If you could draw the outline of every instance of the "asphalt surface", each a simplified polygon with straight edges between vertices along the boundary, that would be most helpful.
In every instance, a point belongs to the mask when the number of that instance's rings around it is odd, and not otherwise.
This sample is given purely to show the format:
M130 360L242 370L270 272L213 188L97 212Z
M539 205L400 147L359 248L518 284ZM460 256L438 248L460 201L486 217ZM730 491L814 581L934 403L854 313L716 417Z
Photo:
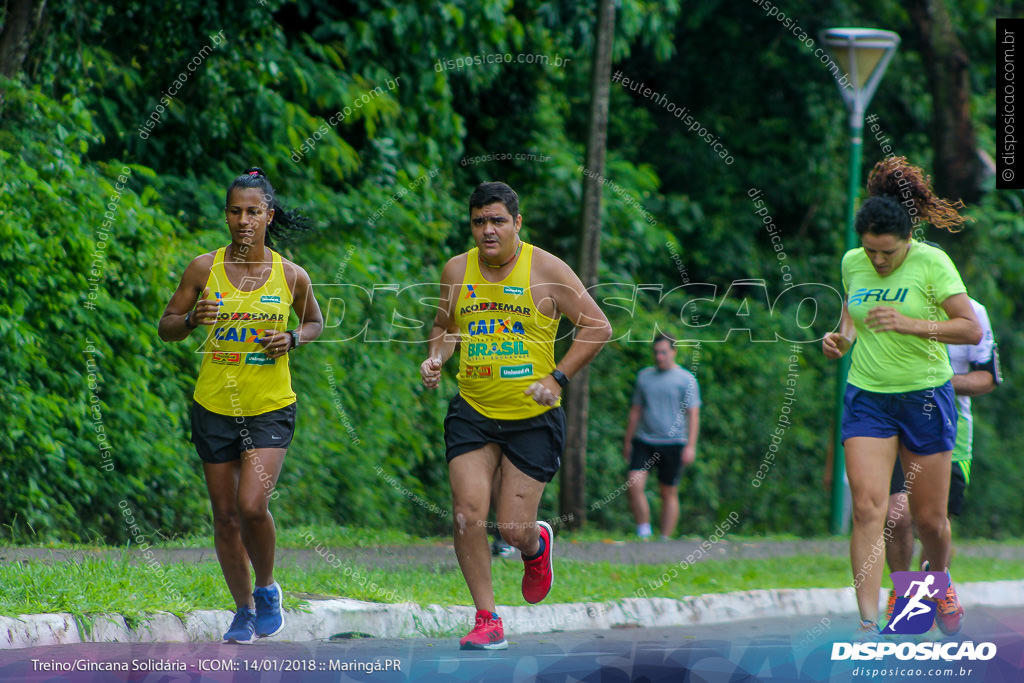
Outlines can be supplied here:
M231 646L213 642L171 643L80 643L0 651L0 682L13 681L59 683L145 681L289 683L293 681L425 681L540 681L544 683L671 681L713 683L836 681L853 683L873 679L892 681L946 680L958 683L1024 681L1024 607L979 607L970 607L964 631L951 640L991 641L998 646L998 657L978 662L903 661L893 657L869 661L834 660L833 642L850 641L856 621L854 613L807 616L785 616L674 627L613 627L603 631L560 631L538 634L509 634L510 650L494 652L460 652L457 634L441 638L308 640L299 642L261 641L249 646ZM673 563L700 547L701 540L678 540L667 542L560 542L555 551L560 559L630 564ZM701 555L701 561L805 555L845 556L849 549L846 539L737 542L723 539ZM346 561L385 568L419 565L458 570L451 543L335 549ZM79 562L90 557L111 556L142 562L137 549L76 550L32 548L2 548L0 562ZM962 542L956 551L963 556L1024 559L1024 547ZM217 562L212 549L157 549L161 562ZM279 549L278 563L320 565L322 557L311 549ZM1006 604L1005 597L986 604Z
M907 660L894 655L869 660L836 659L835 642L850 642L855 622L854 614L739 621L726 624L509 636L509 650L489 652L460 652L456 639L373 639L284 643L264 641L244 646L213 643L173 644L91 643L0 652L0 680L30 683L77 683L88 681L276 682L374 681L378 683L500 681L555 683L598 682L784 683L823 682L853 683L872 679L905 683L921 681L954 681L958 683L1006 683L1024 680L1024 608L974 608L968 613L962 632L952 637L933 636L958 651L964 642L995 644L995 656L982 661ZM82 671L86 666L128 666L125 672ZM923 639L905 637L901 642L915 643Z

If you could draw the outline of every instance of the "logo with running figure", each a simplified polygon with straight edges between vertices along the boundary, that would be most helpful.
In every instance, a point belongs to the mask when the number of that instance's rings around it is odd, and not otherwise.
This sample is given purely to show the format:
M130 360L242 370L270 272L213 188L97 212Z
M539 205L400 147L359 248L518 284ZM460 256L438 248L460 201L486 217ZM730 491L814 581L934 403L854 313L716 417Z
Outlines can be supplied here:
M920 571L916 572L891 572L896 599L892 617L881 633L886 634L923 634L933 626L937 609L937 602L945 597L949 579L945 572Z

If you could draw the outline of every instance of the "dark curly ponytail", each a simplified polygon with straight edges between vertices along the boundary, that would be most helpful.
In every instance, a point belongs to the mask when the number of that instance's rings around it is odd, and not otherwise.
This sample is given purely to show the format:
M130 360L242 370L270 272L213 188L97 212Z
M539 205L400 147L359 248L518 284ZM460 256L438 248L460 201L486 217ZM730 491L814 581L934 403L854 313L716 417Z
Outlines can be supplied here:
M868 192L871 196L858 211L856 222L857 233L895 234L901 238L909 237L912 225L920 220L953 233L961 231L964 223L971 219L958 213L964 206L962 201L951 202L936 195L931 187L931 178L923 173L921 168L914 166L904 157L889 157L878 162L869 175L867 183Z
M259 189L263 192L268 209L274 209L274 216L272 221L267 227L265 242L266 247L272 247L277 240L286 241L295 233L310 230L311 226L307 217L295 210L291 211L285 210L282 205L278 202L273 188L260 167L250 167L242 174L235 178L227 190L224 204L227 205L232 191L236 188L248 189L253 188Z

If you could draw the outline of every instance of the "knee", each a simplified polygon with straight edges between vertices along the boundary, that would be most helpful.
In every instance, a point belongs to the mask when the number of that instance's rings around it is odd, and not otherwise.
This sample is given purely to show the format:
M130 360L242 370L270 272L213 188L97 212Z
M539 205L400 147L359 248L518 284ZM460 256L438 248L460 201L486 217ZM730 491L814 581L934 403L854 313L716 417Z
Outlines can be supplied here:
M859 497L855 497L852 502L852 514L853 522L858 525L871 525L884 523L887 513L887 506L885 501L868 496L863 496Z
M480 502L470 499L456 499L453 504L453 512L457 524L477 524L483 522L488 514L489 506L481 504Z
M485 530L489 507L470 500L455 500L453 504L453 527L456 535L461 535L479 530Z
M536 537L536 524L532 525L512 522L499 523L499 530L501 535L505 542L514 547L521 549L528 544L532 544Z
M646 484L646 477L642 472L634 471L627 476L627 485L631 493L638 493L642 495Z
M266 500L261 497L258 497L239 499L238 508L238 514L242 522L248 524L261 522L268 516L268 508Z
M240 517L234 509L226 510L214 510L213 515L213 523L215 535L223 537L227 536L238 535L240 528Z
M915 524L920 535L925 536L943 535L948 524L948 520L945 514L941 512L921 515L919 519L915 519Z
M904 532L911 527L911 521L909 513L905 505L889 505L887 515L886 526L896 533Z

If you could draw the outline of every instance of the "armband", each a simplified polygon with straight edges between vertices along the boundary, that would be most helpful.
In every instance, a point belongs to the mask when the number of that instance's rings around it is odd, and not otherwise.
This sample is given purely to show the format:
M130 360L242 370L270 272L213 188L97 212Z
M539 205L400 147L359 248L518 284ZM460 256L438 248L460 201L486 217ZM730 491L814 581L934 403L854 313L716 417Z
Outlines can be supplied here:
M999 358L997 345L993 344L991 356L987 361L979 363L973 362L968 363L971 371L986 371L991 374L995 385L1001 384L1003 380L1001 375Z

